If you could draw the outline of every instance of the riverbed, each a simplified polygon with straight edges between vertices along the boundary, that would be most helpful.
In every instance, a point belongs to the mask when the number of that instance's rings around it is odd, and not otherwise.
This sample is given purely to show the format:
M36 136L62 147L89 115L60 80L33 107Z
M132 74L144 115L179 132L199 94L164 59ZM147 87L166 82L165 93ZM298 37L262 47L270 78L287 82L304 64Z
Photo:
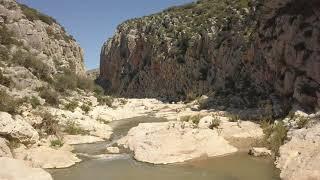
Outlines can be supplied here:
M79 145L75 146L75 152L82 154L84 161L70 168L50 170L50 172L55 180L142 180L197 180L271 180L279 180L279 170L275 168L272 159L252 157L245 152L241 152L223 157L218 157L206 159L200 159L183 163L168 165L156 165L145 163L135 161L130 153L126 153L118 155L106 155L105 152L106 146L112 146L116 140L126 135L129 129L136 126L140 123L147 122L158 122L167 121L164 119L159 119L148 117L140 117L138 118L134 118L112 122L110 125L114 128L114 133L112 139L109 141L99 143Z

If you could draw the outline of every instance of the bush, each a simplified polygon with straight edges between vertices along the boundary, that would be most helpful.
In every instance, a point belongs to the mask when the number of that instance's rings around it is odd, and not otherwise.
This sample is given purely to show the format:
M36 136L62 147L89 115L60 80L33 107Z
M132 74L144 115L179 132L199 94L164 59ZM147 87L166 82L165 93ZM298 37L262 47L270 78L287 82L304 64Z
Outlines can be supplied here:
M236 115L232 115L229 117L229 121L232 122L238 122L240 119L240 117Z
M189 122L191 117L192 116L182 116L184 117L180 117L180 121L187 122Z
M100 95L95 97L97 98L97 99L100 105L106 105L110 107L112 107L113 101L114 101L113 97L109 96L104 96Z
M275 124L269 124L271 123L267 121L263 121L261 125L262 129L263 127L264 137L264 144L277 155L278 155L280 146L283 145L284 141L286 140L287 134L288 131L283 122L279 122Z
M4 76L1 70L0 71L0 84L7 87L10 87L11 83L11 79Z
M78 126L75 122L70 120L70 121L67 122L65 128L65 132L71 135L77 135L82 134L80 135L85 135L89 134L89 132L85 130Z
M191 122L197 125L199 124L200 120L202 117L200 115L196 115L194 116L193 116L190 118Z
M94 81L92 79L85 77L78 77L77 80L77 87L81 89L89 91L93 91L95 86Z
M45 99L46 103L51 104L49 105L55 106L59 105L59 94L55 91L51 89L47 88L44 88L40 89L40 90L39 94L41 98Z
M75 101L73 101L65 105L65 110L71 111L74 112L74 110L78 107L79 103Z
M37 97L33 96L32 96L30 100L30 102L33 108L35 108L40 105L41 105L39 99Z
M61 139L57 139L55 140L51 140L50 142L50 146L53 147L61 147L65 144L64 143Z
M17 111L18 106L19 108L19 104L17 100L16 100L4 91L2 90L0 90L0 111L9 113L10 114L16 114L18 113Z
M66 90L75 90L77 87L77 77L75 75L71 74L60 74L56 76L55 77L55 85L54 85L57 91L62 92L66 92Z
M211 129L216 128L218 128L219 127L221 122L220 118L219 118L215 116L213 117L213 121L209 128Z
M297 125L299 129L302 129L303 128L309 123L310 119L306 117L300 117L300 116L296 118Z
M60 131L59 124L58 120L55 119L57 118L48 112L45 112L40 114L41 118L42 116L42 120L41 124L37 125L36 128L37 129L42 130L40 131L46 133L46 135L54 135L58 136Z
M53 23L57 23L57 21L53 18L44 14L41 13L34 9L22 4L20 4L20 7L23 13L26 17L27 19L31 21L40 20L48 24L48 25L52 25Z
M80 107L86 114L91 110L90 106L84 104Z

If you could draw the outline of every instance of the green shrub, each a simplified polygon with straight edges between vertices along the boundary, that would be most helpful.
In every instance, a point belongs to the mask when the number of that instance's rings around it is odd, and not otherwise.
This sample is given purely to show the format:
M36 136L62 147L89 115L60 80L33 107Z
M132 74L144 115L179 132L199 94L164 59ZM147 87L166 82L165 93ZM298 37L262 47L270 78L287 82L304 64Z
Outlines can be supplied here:
M89 78L85 77L78 77L77 80L77 86L80 90L81 89L89 91L93 91L94 89L94 87L95 85L93 80Z
M1 70L0 71L0 84L7 87L10 87L11 83L11 79L9 78L4 76Z
M229 117L229 121L232 122L238 122L240 119L240 117L236 115L232 115Z
M75 121L71 121L71 120L67 122L65 128L65 132L71 135L77 135L82 134L80 135L85 135L89 134L89 132L83 129L77 125Z
M39 115L42 117L42 121L41 124L35 126L37 127L34 128L41 130L40 136L41 134L43 132L47 134L45 135L54 135L58 136L60 132L59 121L56 119L57 118L48 112L44 112Z
M90 106L89 106L85 104L84 104L80 107L86 114L91 110Z
M77 77L75 75L71 74L60 74L55 76L55 87L57 91L62 92L66 92L66 90L75 90L77 87Z
M59 105L59 94L55 91L53 89L49 89L48 87L46 88L44 88L40 89L40 90L39 94L41 98L45 99L46 103L51 104L49 105L55 106Z
M94 88L94 90L93 90L97 97L99 95L104 95L104 90L101 86L97 85L95 85Z
M297 125L299 129L302 129L303 128L309 123L310 119L306 117L300 117L300 116L296 118Z
M113 101L114 101L113 97L109 96L105 96L100 95L96 96L98 101L100 105L106 105L110 107L112 107Z
M51 140L50 142L50 146L53 147L61 147L65 144L64 143L61 139L57 139L55 140Z
M0 111L6 112L10 114L16 114L18 113L17 109L19 106L19 104L17 100L16 100L8 94L7 93L6 91L0 90Z
M31 21L40 20L48 24L48 25L52 25L53 23L57 23L56 20L51 17L41 13L34 9L22 4L20 4L20 7L23 13L26 17L27 19Z
M30 102L33 108L35 108L40 105L41 105L39 99L37 97L33 96L30 98Z
M65 105L65 110L71 111L74 112L74 110L78 107L79 103L77 101L73 101Z
M196 115L194 116L193 116L190 118L191 122L197 125L199 124L200 120L202 117L200 115Z
M283 145L284 141L286 140L287 134L288 131L283 122L279 122L275 124L270 124L270 122L264 120L261 124L264 134L264 144L277 155L278 155L280 146Z
M10 32L6 26L0 26L0 42L1 44L6 46L13 45L21 46L22 44L22 43L14 38L14 34L11 30ZM6 54L8 54L7 52Z

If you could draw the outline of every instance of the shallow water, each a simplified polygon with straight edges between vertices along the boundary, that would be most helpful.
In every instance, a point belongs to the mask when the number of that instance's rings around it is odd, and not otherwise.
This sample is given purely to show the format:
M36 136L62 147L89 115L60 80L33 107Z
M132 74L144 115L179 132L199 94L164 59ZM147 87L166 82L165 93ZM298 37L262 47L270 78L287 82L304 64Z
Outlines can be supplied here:
M70 168L65 169L49 170L55 180L138 180L219 180L279 180L279 172L274 166L272 160L252 157L244 153L238 153L224 157L220 157L203 160L197 160L190 162L172 165L154 165L135 161L128 155L118 155L107 158L88 159ZM117 139L125 135L130 128L139 124L139 122L155 122L164 121L163 119L145 118L134 118L134 119L116 122L109 124L115 128L114 139ZM96 144L76 146L76 151L89 154L100 154L104 151L106 145L113 142L105 142Z

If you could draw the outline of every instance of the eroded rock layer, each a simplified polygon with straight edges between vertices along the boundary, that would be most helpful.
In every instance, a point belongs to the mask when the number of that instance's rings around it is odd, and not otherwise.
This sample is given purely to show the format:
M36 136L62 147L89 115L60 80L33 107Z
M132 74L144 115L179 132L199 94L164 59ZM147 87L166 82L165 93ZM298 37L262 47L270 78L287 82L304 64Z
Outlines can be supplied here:
M274 113L277 117L291 105L296 102L306 108L312 109L320 104L320 55L320 34L319 25L320 3L316 0L264 0L257 1L243 0L239 1L223 0L202 0L180 7L174 7L157 14L127 21L117 27L116 34L104 44L101 54L100 77L98 81L112 93L132 97L160 97L172 100L181 100L208 94L215 97L214 104L231 106L237 108L262 106L268 102L272 103L274 108L283 110Z

